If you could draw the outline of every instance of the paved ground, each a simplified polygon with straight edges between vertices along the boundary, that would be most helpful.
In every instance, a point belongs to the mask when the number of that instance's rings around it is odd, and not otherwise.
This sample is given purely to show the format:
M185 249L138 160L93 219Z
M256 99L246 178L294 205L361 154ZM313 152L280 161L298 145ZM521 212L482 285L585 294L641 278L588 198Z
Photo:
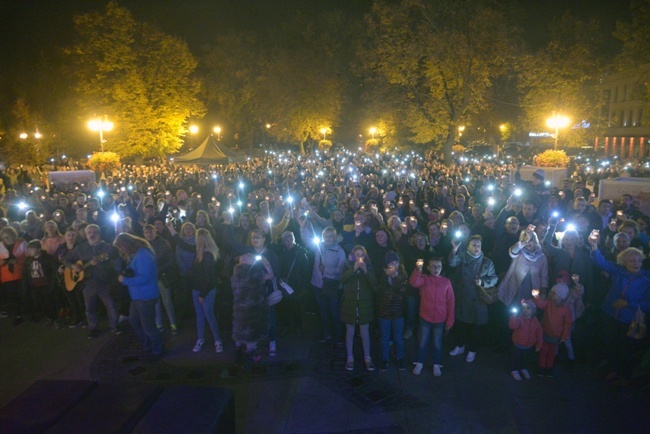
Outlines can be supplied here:
M238 433L480 433L484 432L521 433L588 433L647 432L650 425L648 390L637 387L622 389L598 380L587 367L579 364L573 372L556 369L556 379L535 378L517 383L509 377L508 355L488 348L479 350L475 363L467 364L462 357L444 357L443 377L434 378L428 363L420 376L414 376L410 369L399 372L394 365L386 372L369 373L362 369L360 353L355 371L344 371L345 350L341 345L315 343L315 317L307 316L302 339L288 335L278 341L278 356L241 368L236 365L233 345L226 342L226 352L217 355L207 342L200 354L191 351L195 337L194 324L190 321L184 324L177 336L166 335L167 354L161 361L149 362L144 359L131 331L117 337L107 333L94 340L86 339L86 329L58 330L29 322L13 328L10 319L0 319L0 406L4 406L38 379L81 379L115 383L141 382L155 384L192 384L226 386L235 391ZM407 344L407 360L412 361L415 354L415 342L412 338ZM378 343L373 340L373 352L378 351Z

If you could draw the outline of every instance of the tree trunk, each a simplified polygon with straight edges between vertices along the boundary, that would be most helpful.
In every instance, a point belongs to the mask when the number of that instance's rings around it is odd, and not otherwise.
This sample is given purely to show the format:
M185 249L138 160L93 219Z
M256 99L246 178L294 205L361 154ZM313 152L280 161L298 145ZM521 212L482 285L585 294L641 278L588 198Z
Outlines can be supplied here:
M452 150L455 138L456 130L456 125L450 125L448 130L448 134L446 139L443 145L443 149L444 161L446 165L452 164Z
M305 155L304 141L300 141L299 146L301 155Z

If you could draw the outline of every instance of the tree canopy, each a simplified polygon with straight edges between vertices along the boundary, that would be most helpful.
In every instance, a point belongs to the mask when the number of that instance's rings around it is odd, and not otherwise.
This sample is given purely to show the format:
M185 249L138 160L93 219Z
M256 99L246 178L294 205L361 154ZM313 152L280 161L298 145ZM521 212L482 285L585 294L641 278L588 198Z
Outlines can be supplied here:
M111 1L107 5L103 14L93 13L79 15L74 18L75 28L78 36L76 44L67 50L75 62L74 72L79 105L86 120L94 116L108 115L115 124L115 128L107 138L106 149L116 152L122 156L160 156L177 151L182 144L181 138L186 132L186 121L191 116L201 116L206 112L203 104L199 99L200 81L193 76L197 63L184 41L165 34L151 25L137 22L128 10Z
M366 74L379 76L379 82L396 90L394 95L398 97L404 123L412 131L412 140L417 143L433 143L442 146L446 161L450 161L452 146L457 135L458 126L473 113L483 110L488 106L492 80L503 73L506 62L512 52L510 37L513 33L505 16L488 1L452 0L404 0L398 4L375 3L367 19L368 40L359 53L365 67Z

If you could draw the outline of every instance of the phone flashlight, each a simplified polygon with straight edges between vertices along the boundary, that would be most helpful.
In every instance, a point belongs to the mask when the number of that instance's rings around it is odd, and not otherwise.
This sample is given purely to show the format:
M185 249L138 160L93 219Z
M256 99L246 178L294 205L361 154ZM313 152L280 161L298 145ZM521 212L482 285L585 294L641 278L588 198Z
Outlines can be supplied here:
M462 232L459 230L455 232L455 236L456 238L460 238L462 236Z
M517 307L513 307L511 310L512 315L513 314L517 314L518 313L518 309Z
M258 261L262 260L262 256L258 255L256 257L255 255L255 260Z

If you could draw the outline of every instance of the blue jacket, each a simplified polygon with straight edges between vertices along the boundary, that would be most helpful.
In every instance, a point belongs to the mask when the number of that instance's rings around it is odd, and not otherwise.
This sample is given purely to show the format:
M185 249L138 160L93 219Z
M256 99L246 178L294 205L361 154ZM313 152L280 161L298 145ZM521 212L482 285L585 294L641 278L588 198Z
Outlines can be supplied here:
M612 281L612 285L608 293L601 306L604 312L618 321L628 324L633 320L636 311L639 306L646 313L650 311L650 272L643 270L635 275L627 271L625 267L606 260L600 251L601 250L592 251L592 258L595 264L610 275ZM616 309L612 304L618 299L625 299L628 303L627 307Z
M157 274L157 266L154 254L149 249L142 247L136 253L129 264L134 273L134 277L123 277L123 284L128 286L129 293L132 300L143 300L159 298L159 292Z

